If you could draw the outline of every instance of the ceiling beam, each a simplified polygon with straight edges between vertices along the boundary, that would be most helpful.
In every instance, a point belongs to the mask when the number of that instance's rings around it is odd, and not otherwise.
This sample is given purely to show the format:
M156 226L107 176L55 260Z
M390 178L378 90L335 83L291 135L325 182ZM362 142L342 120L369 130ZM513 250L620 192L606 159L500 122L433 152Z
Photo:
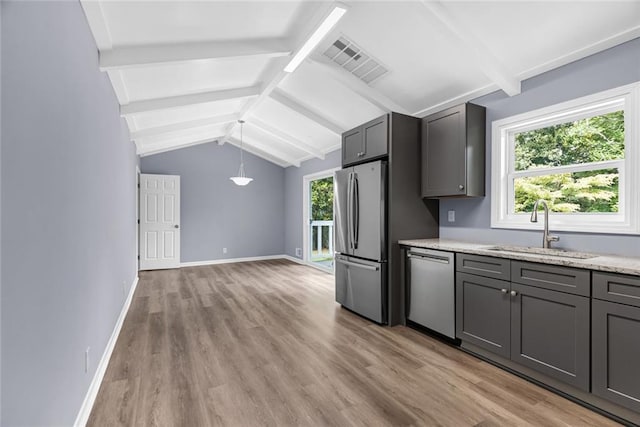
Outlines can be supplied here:
M264 79L267 83L263 85L256 99L251 100L245 104L239 113L239 120L245 120L252 112L259 105L263 102L282 80L286 78L287 74L282 69L288 58L281 58L264 73L268 77ZM235 130L238 122L229 125L225 134L224 138L219 141L219 145L223 145L229 139Z
M100 1L92 0L81 0L81 5L88 22L98 49L112 49L113 45L112 38Z
M289 58L281 58L284 62L277 62L272 70L269 71L270 78L265 79L266 83L257 99L247 103L240 113L240 119L243 120L252 114L253 110L263 102L267 98L272 96L277 87L290 73L285 71ZM313 20L314 24L309 33L301 37L296 41L293 51L299 53L309 41L324 25L328 17L336 7L335 3L327 5L321 3L316 12L316 16ZM230 138L236 128L237 124L231 124L228 128L224 138L221 142L221 145Z
M409 110L387 97L352 74L340 68L333 63L319 56L315 56L310 62L313 66L317 68L324 74L329 76L343 86L365 99L372 104L384 111L389 112L398 112L404 114L410 114Z
M137 154L142 157L146 156L188 147L216 141L216 140L222 136L213 136L211 137L203 138L192 141L187 141L183 143L175 144L146 144L136 141Z
M151 66L180 62L207 60L232 59L255 57L269 58L287 56L293 51L288 47L290 41L279 38L272 38L270 39L259 39L237 40L155 45L146 45L123 47L100 51L100 69L104 71L118 69Z
M141 157L153 155L202 144L215 142L223 137L223 135L216 136L171 146L165 145L147 147L143 144L136 143L137 150L137 154ZM277 165L284 168L295 165L293 164L278 158L258 148L248 145L245 140L243 147L244 151L254 155ZM240 147L240 141L233 138L229 142L233 145Z
M260 95L260 86L247 87L184 95L131 102L121 106L121 115L126 115L138 113L179 107L198 104L249 97Z
M279 129L273 127L255 117L251 117L246 124L254 127L274 137L285 144L296 149L323 160L326 156L319 150Z
M482 72L509 96L513 96L521 93L521 80L511 73L508 69L481 41L478 37L466 28L464 24L458 21L440 1L428 0L422 0L422 4L438 19L451 34L457 38L473 57L473 59Z
M264 144L256 144L256 142L251 140L247 142L246 138L242 143L242 146L244 150L258 156L284 167L293 166L300 167L300 161L281 152L272 149L272 147L265 146ZM231 136L227 141L231 144L240 147L241 143L239 140Z
M118 70L107 72L107 73L117 97L120 105L129 104L130 100L129 94L121 72Z
M489 84L489 85L469 91L461 95L453 97L433 105L433 104L414 112L410 115L417 117L424 117L431 114L448 109L448 108L459 105L472 100L496 91L500 89L493 83Z
M144 138L153 137L175 132L197 128L224 124L236 121L240 117L236 114L226 114L228 115L223 115L177 123L139 130L131 133L131 140L138 140Z
M286 93L279 89L275 89L270 95L271 99L313 121L329 130L339 136L344 132L344 129L327 119L312 111L290 97Z

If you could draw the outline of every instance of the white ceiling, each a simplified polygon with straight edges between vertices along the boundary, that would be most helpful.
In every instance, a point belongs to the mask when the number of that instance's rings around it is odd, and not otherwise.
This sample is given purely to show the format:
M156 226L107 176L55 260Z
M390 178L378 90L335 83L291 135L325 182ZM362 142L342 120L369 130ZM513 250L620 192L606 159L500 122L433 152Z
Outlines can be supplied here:
M511 96L518 95L522 80L640 36L640 1L357 1L343 2L349 11L304 63L292 73L284 73L284 67L336 3L301 1L81 1L100 52L101 68L108 72L140 156L213 141L238 145L241 138L236 120L245 119L244 144L246 150L284 167L323 155L340 147L340 133L391 110L421 116L496 90L503 90ZM368 85L321 55L340 36L345 36L390 71Z

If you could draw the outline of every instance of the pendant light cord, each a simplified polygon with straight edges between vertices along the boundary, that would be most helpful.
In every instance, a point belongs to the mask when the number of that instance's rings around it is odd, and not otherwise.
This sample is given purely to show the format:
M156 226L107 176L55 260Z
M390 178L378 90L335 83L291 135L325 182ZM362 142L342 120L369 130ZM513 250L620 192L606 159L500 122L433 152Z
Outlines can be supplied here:
M245 122L241 121L241 150L240 154L241 160L241 168L243 165L243 127L244 123ZM244 170L243 171L244 173Z

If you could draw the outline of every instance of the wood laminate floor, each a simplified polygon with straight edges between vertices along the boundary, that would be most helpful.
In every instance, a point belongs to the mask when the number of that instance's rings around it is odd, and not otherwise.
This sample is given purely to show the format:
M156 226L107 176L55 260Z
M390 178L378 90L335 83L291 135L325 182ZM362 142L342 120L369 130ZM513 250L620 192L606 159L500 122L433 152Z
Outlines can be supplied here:
M332 425L337 426L419 425L466 426L604 426L617 424L589 410L416 331L403 327L380 327L341 308L334 302L333 277L317 270L283 260L229 264L140 273L140 281L89 420L89 426L207 426L211 425L252 426Z

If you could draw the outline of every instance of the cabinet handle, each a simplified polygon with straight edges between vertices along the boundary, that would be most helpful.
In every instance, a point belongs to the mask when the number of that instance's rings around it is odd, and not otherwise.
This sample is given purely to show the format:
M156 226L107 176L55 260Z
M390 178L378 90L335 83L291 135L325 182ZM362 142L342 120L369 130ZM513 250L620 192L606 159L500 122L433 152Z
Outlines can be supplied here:
M510 292L510 294L513 298L514 297L517 295L517 291L513 290Z
M459 190L462 190L460 191L464 190L464 185L460 184L459 186Z
M508 293L508 290L503 288L502 290L501 288L501 292L504 294Z
M360 157L364 156L365 153L364 152L360 152L356 154L358 155L356 156Z

